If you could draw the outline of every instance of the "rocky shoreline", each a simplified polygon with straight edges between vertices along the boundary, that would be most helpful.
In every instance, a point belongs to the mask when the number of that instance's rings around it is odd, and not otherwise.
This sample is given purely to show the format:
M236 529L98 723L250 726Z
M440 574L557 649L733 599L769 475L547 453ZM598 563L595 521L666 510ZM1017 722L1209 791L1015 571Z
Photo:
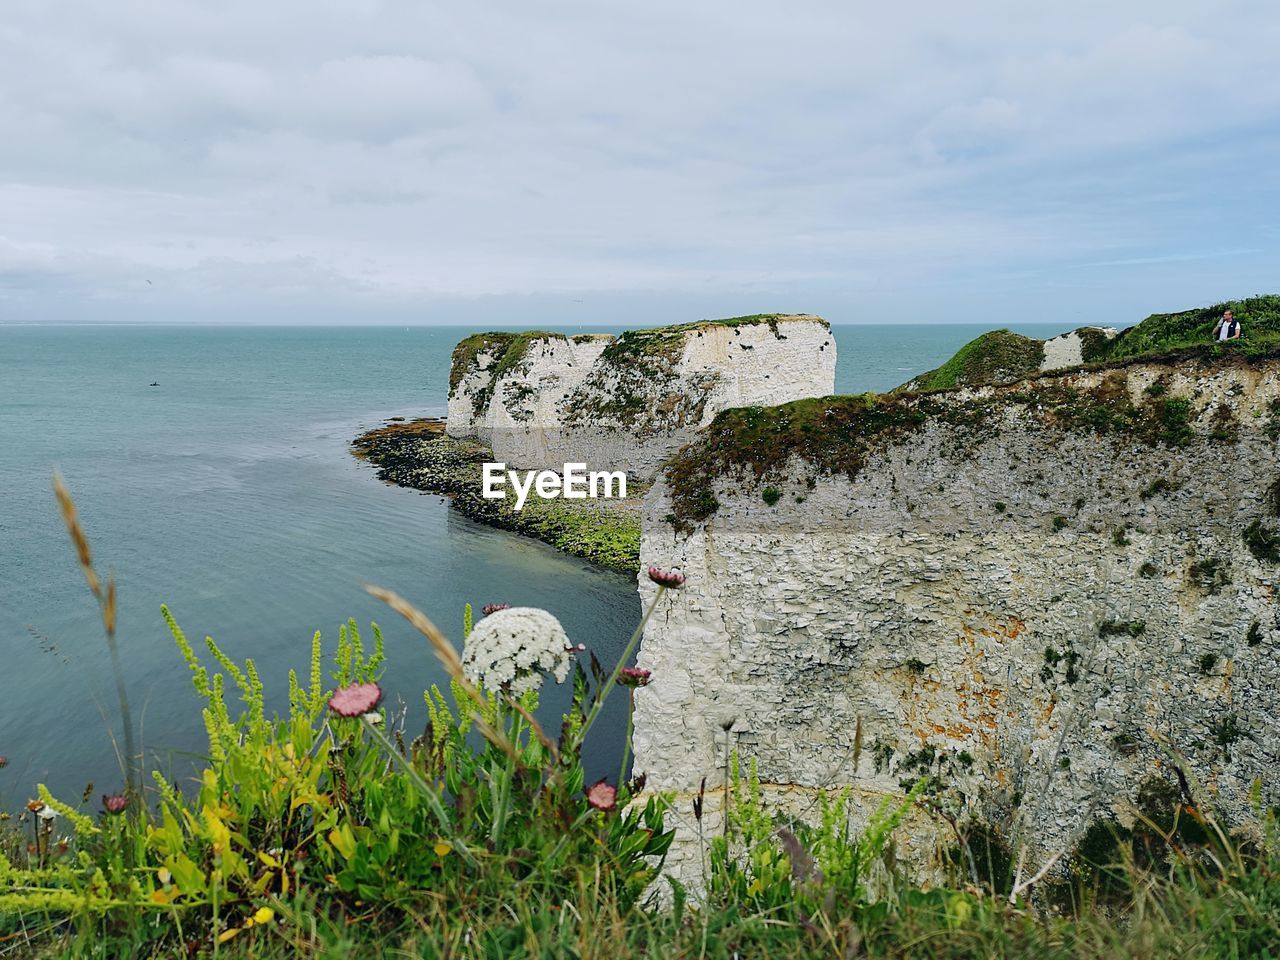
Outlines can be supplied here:
M450 498L453 507L472 520L545 542L564 552L618 571L636 572L639 566L640 506L647 485L629 482L626 500L544 500L532 497L519 512L514 507L514 498L495 500L481 497L481 464L494 458L489 448L475 439L456 439L445 434L445 421L436 417L410 420L395 419L354 439L352 453L377 467L379 478L388 483Z

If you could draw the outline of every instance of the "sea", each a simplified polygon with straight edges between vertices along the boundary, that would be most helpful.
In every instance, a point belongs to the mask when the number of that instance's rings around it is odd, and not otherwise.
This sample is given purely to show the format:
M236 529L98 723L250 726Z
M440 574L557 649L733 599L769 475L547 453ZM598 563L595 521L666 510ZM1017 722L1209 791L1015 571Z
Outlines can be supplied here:
M205 748L198 696L159 611L165 603L200 652L209 635L234 659L252 657L267 687L268 709L287 714L288 670L305 677L312 636L318 629L330 654L340 625L354 617L368 641L371 622L379 623L386 639L388 704L415 734L424 723L423 690L445 677L423 637L364 590L367 585L386 586L412 601L460 644L464 606L501 602L546 608L607 667L615 663L641 616L634 577L597 568L531 540L476 524L452 511L444 498L382 484L371 466L350 455L351 439L390 418L444 415L451 350L471 330L454 327L294 327L0 324L0 757L0 810L20 808L41 782L70 802L120 788L118 703L98 613L57 510L50 482L56 471L72 492L98 568L118 582L118 638L128 691L148 765L180 783L191 776ZM834 326L838 348L837 393L883 391L943 362L986 327L966 324ZM586 746L587 777L618 777L626 698L617 697ZM567 705L567 688L545 687L541 715L552 723ZM1061 330L1030 323L1013 329L1042 338ZM568 334L609 328L558 327Z

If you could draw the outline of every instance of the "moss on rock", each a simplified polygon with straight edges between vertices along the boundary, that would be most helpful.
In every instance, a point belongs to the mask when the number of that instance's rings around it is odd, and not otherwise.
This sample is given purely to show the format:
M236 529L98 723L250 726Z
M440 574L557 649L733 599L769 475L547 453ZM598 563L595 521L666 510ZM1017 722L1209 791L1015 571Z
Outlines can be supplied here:
M759 483L764 477L781 477L794 460L820 474L856 477L870 457L934 423L955 427L956 442L972 447L990 437L997 420L1014 410L1027 422L1048 429L1106 435L1149 446L1184 447L1201 435L1195 428L1197 412L1190 398L1161 391L1132 398L1124 368L1148 360L1116 361L1116 369L1089 386L1078 386L1058 373L1041 375L976 397L939 392L825 397L801 400L774 407L744 407L721 412L695 441L671 457L665 469L678 526L703 520L719 509L714 487L717 480L735 474ZM1167 363L1188 372L1218 368L1225 363L1254 363L1277 356L1250 358L1238 353L1228 359L1186 354Z
M639 504L648 486L630 481L626 501L576 500L530 498L522 510L516 511L512 492L505 501L483 498L482 464L493 459L490 449L477 441L446 436L443 421L423 419L372 430L353 441L353 452L377 466L379 478L386 482L450 497L452 506L470 519L537 539L570 554L616 570L635 573L639 567L640 523Z
M1004 329L985 333L966 344L949 360L940 367L921 375L911 382L911 388L921 390L942 390L978 386L1017 379L1039 371L1044 358L1044 342Z
M555 332L534 330L518 332L489 332L474 334L460 341L452 353L449 384L451 394L455 392L467 375L474 371L481 353L489 353L494 361L489 370L489 385L484 397L490 396L495 381L517 366L525 356L533 343L546 340L568 340L567 335Z

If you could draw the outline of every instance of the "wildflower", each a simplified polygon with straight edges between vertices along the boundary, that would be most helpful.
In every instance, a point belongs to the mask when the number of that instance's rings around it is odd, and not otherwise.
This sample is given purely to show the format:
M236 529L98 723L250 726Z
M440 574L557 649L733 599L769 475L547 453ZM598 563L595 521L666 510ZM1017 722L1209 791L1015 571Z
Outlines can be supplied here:
M604 812L608 812L614 810L616 806L617 789L606 782L602 779L590 787L585 795L589 805Z
M452 846L450 844L443 841L438 841L433 845L433 850L438 857L446 856L452 850Z
M265 906L257 909L252 918L255 923L260 925L268 923L273 920L275 915L273 909Z
M503 603L491 603L485 605L482 609L483 616L488 616L499 611L509 609L511 608L511 604Z
M0 756L0 769L2 769L8 765L8 758L5 756Z
M105 812L111 815L118 815L124 812L127 806L127 797L123 794L102 795L102 802Z
M650 580L657 585L674 589L681 586L685 581L685 576L680 572L673 570L664 570L650 565L647 570L647 574Z
M618 678L618 682L621 686L635 688L646 686L649 682L651 677L651 671L643 669L631 667L626 667L621 670Z
M568 637L558 619L543 609L516 607L497 611L476 624L466 640L462 659L465 674L470 681L488 690L504 690L516 696L541 687L544 672L552 673L558 683L563 682L569 670L570 646Z
M26 807L27 811L34 813L38 813L45 808L45 803L35 799L29 801Z
M383 714L375 710L364 714L362 718L371 724L380 724L383 720Z
M35 813L39 818L47 823L51 823L58 815L57 811L46 805L42 805L40 809Z
M349 717L359 717L374 710L381 701L382 693L380 686L376 683L366 683L349 685L338 689L329 699L329 707L340 716Z

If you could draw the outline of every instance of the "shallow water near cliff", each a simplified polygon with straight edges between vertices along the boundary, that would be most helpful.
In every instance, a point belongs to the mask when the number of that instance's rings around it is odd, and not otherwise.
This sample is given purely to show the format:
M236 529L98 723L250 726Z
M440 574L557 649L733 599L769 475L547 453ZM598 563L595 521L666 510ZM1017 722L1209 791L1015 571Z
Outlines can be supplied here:
M383 485L347 448L357 434L391 416L443 415L451 348L470 328L291 328L96 326L0 327L0 751L11 763L0 774L0 808L17 808L40 780L71 800L92 780L100 792L118 787L119 775L108 728L115 729L115 701L97 614L54 506L49 476L60 469L76 499L100 569L115 571L120 589L119 635L132 699L149 759L182 780L204 744L197 697L158 611L166 602L193 642L209 633L236 659L253 656L266 683L270 708L287 711L287 671L305 671L313 631L322 630L331 651L341 621L380 622L387 638L389 699L407 703L411 730L422 721L421 691L444 676L422 638L362 589L366 582L388 587L412 600L457 640L463 604L499 601L547 608L608 665L616 659L641 615L633 578L592 567L535 542L480 526L450 512L445 500ZM838 326L837 392L884 390L940 363L985 327L970 325ZM615 776L626 708L618 696L589 744L588 777ZM544 709L558 712L567 690L548 691ZM1028 325L1022 331L1044 337L1058 330Z

